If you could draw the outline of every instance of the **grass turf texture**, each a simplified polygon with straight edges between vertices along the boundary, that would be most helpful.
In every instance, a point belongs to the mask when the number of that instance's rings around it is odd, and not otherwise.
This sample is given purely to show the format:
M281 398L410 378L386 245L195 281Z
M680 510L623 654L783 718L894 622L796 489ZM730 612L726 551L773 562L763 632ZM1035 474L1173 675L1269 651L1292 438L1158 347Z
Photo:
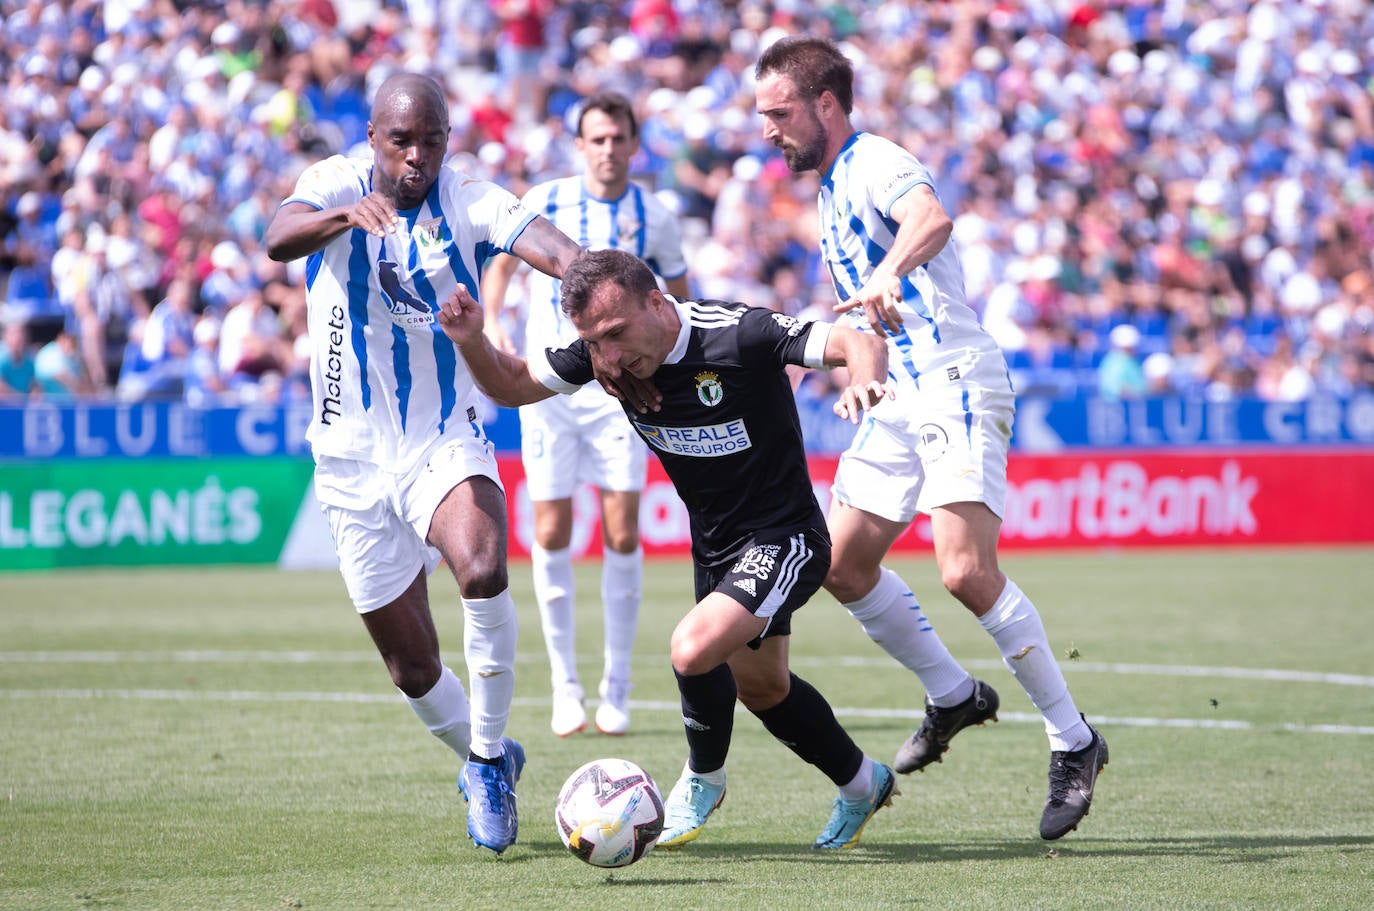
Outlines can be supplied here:
M620 755L642 764L668 792L686 755L665 643L690 601L690 570L684 562L650 562L637 652L632 733L621 739L585 733L560 741L549 732L547 673L526 563L511 568L522 625L516 701L509 730L527 747L519 842L499 859L467 841L455 758L422 728L395 693L335 574L243 569L100 571L0 577L0 909L353 909L622 907L687 908L1280 908L1368 908L1374 841L1374 629L1374 552L1355 548L1071 554L1007 557L1005 567L1038 604L1079 705L1109 738L1112 758L1080 830L1053 844L1035 834L1046 783L1047 745L1037 716L975 622L943 592L931 561L896 562L952 652L1003 694L1002 723L961 733L944 763L898 781L903 794L871 820L859 848L820 856L809 849L835 794L829 782L770 738L748 713L737 714L727 800L695 843L618 871L594 870L563 852L551 821L553 799L567 774L592 757ZM793 667L825 693L860 746L886 762L919 721L921 692L824 593L794 620ZM599 563L578 566L584 684L593 692L600 672ZM455 584L441 571L431 582L449 664L464 677Z

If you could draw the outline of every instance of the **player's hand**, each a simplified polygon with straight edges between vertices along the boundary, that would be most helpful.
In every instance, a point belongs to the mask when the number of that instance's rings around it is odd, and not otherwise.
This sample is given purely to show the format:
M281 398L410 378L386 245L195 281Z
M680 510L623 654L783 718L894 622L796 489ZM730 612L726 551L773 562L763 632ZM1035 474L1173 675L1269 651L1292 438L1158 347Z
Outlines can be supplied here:
M453 292L441 303L438 314L438 321L445 334L456 344L461 347L480 341L483 337L484 312L482 307L463 284L458 284Z
M901 281L898 277L888 275L879 270L872 275L869 281L847 300L834 306L834 313L846 313L857 308L862 308L870 326L879 337L895 336L900 330L903 324L900 308L903 298Z
M395 208L390 199L381 193L374 192L365 196L348 211L348 219L350 224L378 237L382 237L394 231L400 220Z
M849 385L842 388L839 397L833 407L834 413L842 419L846 419L857 425L862 417L862 412L874 408L883 400L895 398L895 389L889 384L872 381L864 384Z
M594 350L589 348L594 376L608 394L623 402L629 403L631 407L641 414L661 409L662 395L651 380L639 378L611 364L597 354Z

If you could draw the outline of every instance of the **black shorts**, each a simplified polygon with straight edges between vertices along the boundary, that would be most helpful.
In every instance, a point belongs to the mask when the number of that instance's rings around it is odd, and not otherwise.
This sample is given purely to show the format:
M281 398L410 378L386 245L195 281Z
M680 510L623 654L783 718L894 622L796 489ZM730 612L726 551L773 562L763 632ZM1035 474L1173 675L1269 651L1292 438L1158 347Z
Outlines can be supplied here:
M747 644L756 650L763 638L791 635L791 614L804 605L820 588L830 567L831 545L827 534L815 528L796 531L760 531L736 552L730 561L710 566L695 566L695 593L698 603L713 591L723 594L739 603L756 616L769 620L761 636Z

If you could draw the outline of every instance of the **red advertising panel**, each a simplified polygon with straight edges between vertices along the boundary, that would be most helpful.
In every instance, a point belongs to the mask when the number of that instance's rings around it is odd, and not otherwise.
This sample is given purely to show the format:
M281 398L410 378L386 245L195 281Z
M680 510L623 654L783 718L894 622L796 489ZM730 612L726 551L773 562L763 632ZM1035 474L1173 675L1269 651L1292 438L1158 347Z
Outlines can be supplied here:
M1041 548L1374 542L1374 451L1347 448L1280 450L1266 448L1226 451L1085 451L1054 455L1016 455L1012 458L1001 545L1007 550ZM647 555L685 555L690 547L686 511L656 460L650 459L649 480L641 504L641 534ZM501 457L500 469L510 495L512 555L527 555L531 544L532 518L519 456ZM596 495L589 487L575 498L574 554L597 554L601 547ZM837 457L810 457L817 497L826 508ZM929 521L920 516L896 544L898 551L923 552L929 548Z
M1374 542L1374 451L1305 448L1300 450L1249 449L1226 452L1077 453L1072 456L1014 456L1009 467L1010 492L1002 539L1006 547L1126 545L1143 546Z

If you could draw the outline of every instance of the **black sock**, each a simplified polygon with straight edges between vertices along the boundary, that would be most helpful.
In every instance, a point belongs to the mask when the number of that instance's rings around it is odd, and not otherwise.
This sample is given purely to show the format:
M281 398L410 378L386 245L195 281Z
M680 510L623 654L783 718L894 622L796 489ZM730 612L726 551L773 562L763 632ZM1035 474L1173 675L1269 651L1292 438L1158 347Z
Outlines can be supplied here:
M489 758L481 757L470 751L468 757L468 761L489 765L499 765L501 757Z
M737 690L733 675L725 663L704 674L685 676L674 671L679 688L683 718L689 749L689 766L695 772L712 772L724 767L732 735L734 708Z
M858 773L865 756L836 719L827 701L815 688L798 676L790 674L790 692L777 706L754 713L773 736L808 763L817 767L838 786L848 784Z

